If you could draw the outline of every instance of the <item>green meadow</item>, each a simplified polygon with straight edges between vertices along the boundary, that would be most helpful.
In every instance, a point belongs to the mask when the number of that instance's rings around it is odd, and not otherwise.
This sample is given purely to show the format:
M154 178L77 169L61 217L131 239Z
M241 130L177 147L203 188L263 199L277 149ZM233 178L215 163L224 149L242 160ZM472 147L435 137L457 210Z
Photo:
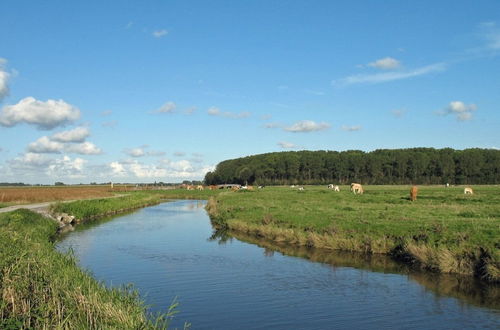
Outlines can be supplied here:
M436 272L473 275L489 281L500 281L500 186L474 186L474 195L464 195L462 187L420 186L417 200L412 203L409 199L410 186L365 186L365 192L362 196L351 193L348 186L340 186L341 192L335 192L323 186L306 186L303 191L288 187L269 187L252 191L224 192L209 201L207 208L216 226L222 227L289 244L339 250L389 254L401 261Z

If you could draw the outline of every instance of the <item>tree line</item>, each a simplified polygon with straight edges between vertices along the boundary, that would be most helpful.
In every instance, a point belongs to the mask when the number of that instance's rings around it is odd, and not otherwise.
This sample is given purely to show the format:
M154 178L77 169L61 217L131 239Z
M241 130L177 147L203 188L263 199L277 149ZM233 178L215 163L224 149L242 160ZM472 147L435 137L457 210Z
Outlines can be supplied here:
M341 151L296 151L268 153L221 161L213 172L208 172L205 177L205 184L220 184L229 183L271 185L306 184L325 184L329 183L344 184L355 182L367 184L500 184L500 150L475 148L462 150L425 148L413 148L409 149L381 149L369 152L357 150Z

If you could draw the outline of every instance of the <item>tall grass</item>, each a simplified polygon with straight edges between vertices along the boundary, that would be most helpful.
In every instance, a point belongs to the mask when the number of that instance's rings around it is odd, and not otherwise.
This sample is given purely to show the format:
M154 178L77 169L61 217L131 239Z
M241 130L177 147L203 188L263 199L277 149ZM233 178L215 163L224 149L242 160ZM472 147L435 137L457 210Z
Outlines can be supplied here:
M475 196L463 196L463 188L449 188L426 186L420 187L417 201L409 202L409 186L368 186L364 195L354 195L343 185L339 194L324 187L308 187L303 191L282 187L269 187L258 191L242 193L222 193L208 203L207 208L215 225L289 244L359 252L389 254L408 263L437 272L474 275L490 281L500 281L500 186L475 186Z
M139 298L137 292L128 287L113 289L106 288L102 283L98 282L88 273L79 269L73 257L58 253L54 248L53 240L57 230L57 223L27 210L20 210L0 215L0 288L1 292L0 309L0 328L67 329L141 329L166 328L174 311L152 317L146 316L146 307Z

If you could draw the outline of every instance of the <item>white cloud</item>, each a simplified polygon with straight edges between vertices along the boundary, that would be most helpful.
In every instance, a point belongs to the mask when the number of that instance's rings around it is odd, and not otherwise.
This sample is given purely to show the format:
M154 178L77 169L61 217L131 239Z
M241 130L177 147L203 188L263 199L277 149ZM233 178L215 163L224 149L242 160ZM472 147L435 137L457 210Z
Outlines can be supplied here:
M374 84L388 82L398 80L406 79L414 77L420 76L432 73L444 71L446 68L446 63L437 63L430 65L411 70L391 72L385 72L373 74L362 74L352 75L332 82L333 85L341 85L366 84Z
M159 113L172 113L174 112L176 108L176 104L174 102L168 101L170 102L167 102L163 105L157 110L154 112Z
M439 113L437 114L446 115L450 114L455 115L456 119L460 121L467 121L472 119L473 112L477 110L477 106L475 104L471 104L467 105L464 103L460 101L453 101L449 103L449 104L445 109L438 112Z
M53 134L51 138L53 141L62 142L69 142L73 143L80 142L84 142L86 138L90 136L90 133L88 128L84 127L77 127L77 128L70 130L57 133Z
M97 155L102 154L102 150L92 143L90 142L82 142L84 143L70 144L66 144L64 148L65 152L74 153L85 155Z
M214 116L224 117L228 118L237 119L250 117L251 113L249 112L242 112L238 113L228 112L222 112L219 108L215 107L210 107L207 112L209 115Z
M497 25L496 22L491 21L489 22L484 22L480 24L480 28L482 29L482 36L486 42L486 47L491 50L500 50L500 29Z
M149 151L144 150L150 147L147 145L142 145L142 146L135 148L124 149L124 153L132 157L136 158L146 156L150 156L157 157L164 156L166 153L162 151L157 151L153 150Z
M137 147L139 148L134 148L123 150L125 151L123 152L132 157L141 157L146 155L146 153L143 147Z
M296 123L291 126L287 127L284 128L285 131L294 132L310 132L326 130L326 129L330 128L330 124L324 122L318 123L308 120L303 120Z
M28 151L31 153L60 153L62 152L64 148L64 144L59 142L53 141L48 137L47 136L43 136L34 142L29 144L28 147Z
M352 126L350 126L344 125L340 128L345 131L352 132L361 130L362 127L360 125Z
M126 171L123 165L118 162L115 161L110 163L109 166L111 169L113 175L116 176L126 176Z
M0 102L7 96L9 92L8 81L10 77L10 74L4 70L7 60L3 58L0 58Z
M299 147L295 144L288 142L282 141L277 143L281 148L286 149L290 149L297 148Z
M65 156L62 158L53 160L51 164L47 167L46 173L51 177L62 178L66 177L67 178L81 178L85 177L83 172L84 166L87 161L80 158L75 158L73 161L69 156Z
M33 153L28 152L7 162L6 172L4 176L14 179L22 177L24 182L28 182L27 180L40 183L42 181L48 182L48 180L63 181L69 179L82 178L86 176L84 172L85 168L86 160L79 158L72 159L66 155L61 158L53 159L41 154Z
M184 157L186 155L185 152L184 152L176 151L178 152L174 152L174 156L179 157Z
M370 66L378 69L387 70L391 70L399 68L401 65L400 61L397 60L391 57L384 57L386 58L379 59L375 61L368 64L368 66Z
M32 97L26 97L18 103L14 105L5 106L0 114L0 125L10 127L14 126L20 123L25 123L34 125L38 128L44 130L49 130L75 121L80 118L80 113L79 109L61 100L49 100L45 102L36 100Z
M157 38L160 38L168 34L168 31L164 29L160 29L162 30L157 30L152 33L153 36Z
M49 137L47 136L43 136L28 145L27 150L32 153L73 153L87 155L97 155L102 153L102 150L90 142L85 142L85 140L90 134L89 130L83 127L79 127L72 130L57 133Z

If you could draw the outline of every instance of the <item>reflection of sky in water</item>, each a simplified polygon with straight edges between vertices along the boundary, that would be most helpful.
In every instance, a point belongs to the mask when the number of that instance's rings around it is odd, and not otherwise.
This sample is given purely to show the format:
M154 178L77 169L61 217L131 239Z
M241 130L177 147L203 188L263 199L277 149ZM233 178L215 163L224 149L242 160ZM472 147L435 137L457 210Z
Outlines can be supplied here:
M73 246L82 266L91 270L97 278L110 285L117 285L133 282L155 310L165 310L176 295L180 303L179 310L174 326L181 326L186 319L193 324L193 329L212 328L274 329L393 328L421 329L428 328L494 328L500 326L498 312L473 306L453 298L440 297L403 275L378 273L349 267L338 267L290 256L234 239L222 244L216 239L209 239L213 232L202 201L177 201L147 208L70 234L59 244L61 249Z

